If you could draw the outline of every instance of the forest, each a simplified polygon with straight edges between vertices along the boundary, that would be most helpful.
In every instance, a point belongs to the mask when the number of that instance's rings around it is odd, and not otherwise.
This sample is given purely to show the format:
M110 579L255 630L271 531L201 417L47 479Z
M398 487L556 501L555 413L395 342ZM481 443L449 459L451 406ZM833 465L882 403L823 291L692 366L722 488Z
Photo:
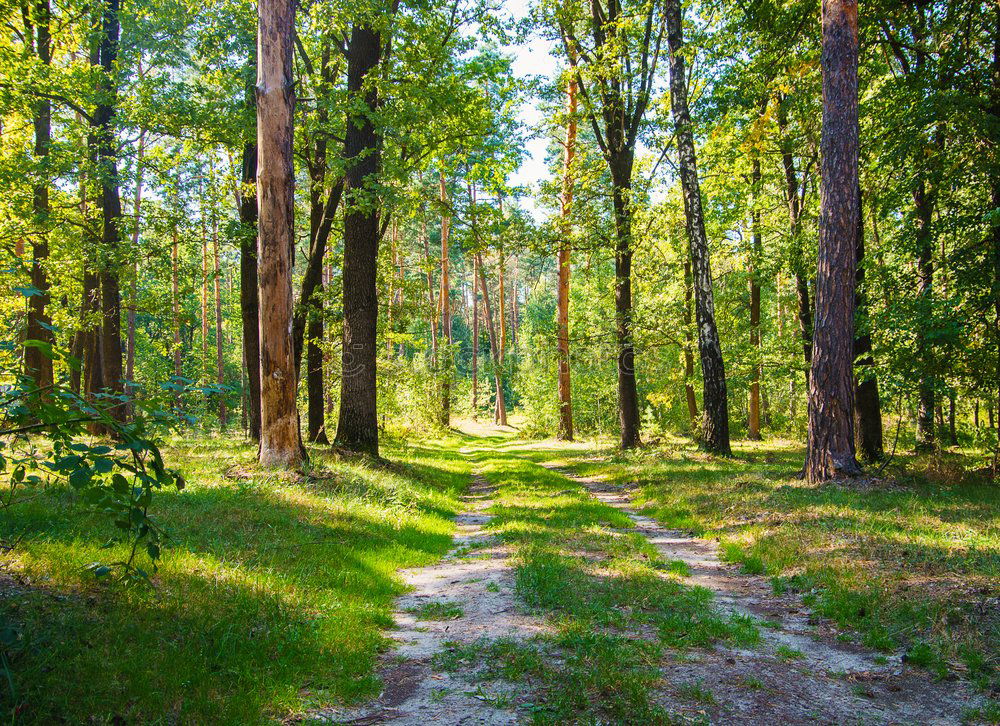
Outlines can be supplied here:
M258 723L545 724L1000 723L1000 2L991 0L620 0L0 0L0 634L0 713L13 724L254 724Z

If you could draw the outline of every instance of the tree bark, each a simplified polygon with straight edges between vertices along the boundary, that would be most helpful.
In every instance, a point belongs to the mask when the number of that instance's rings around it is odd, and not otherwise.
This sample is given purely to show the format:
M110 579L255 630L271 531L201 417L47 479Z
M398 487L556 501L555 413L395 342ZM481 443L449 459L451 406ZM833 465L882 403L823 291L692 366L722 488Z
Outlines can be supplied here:
M172 232L171 265L172 275L171 279L172 287L172 322L173 342L172 353L174 368L174 385L181 386L180 379L182 375L182 346L180 324L179 260L179 236L175 221ZM181 395L179 389L174 394L174 407L179 410L182 404Z
M120 228L122 213L117 165L117 144L114 124L117 114L117 61L120 35L119 0L108 0L103 15L103 27L98 54L102 71L100 82L102 102L97 105L94 115L98 136L98 151L101 170L102 245L104 257L100 275L102 324L101 343L102 378L105 387L113 396L124 393L123 384L121 326L121 297L118 279ZM125 420L126 408L120 403L109 408L110 416L121 423Z
M918 308L921 322L929 320L933 291L933 249L934 243L932 227L933 207L933 192L929 192L923 171L923 158L918 158L918 177L913 196L917 220L916 239L917 248ZM917 356L920 372L918 386L917 451L932 451L935 444L934 412L936 400L934 382L930 372L932 365L930 346L923 323L916 325L916 338Z
M209 326L209 311L208 307L209 289L209 253L208 230L205 207L206 199L204 191L203 180L199 178L199 193L201 207L199 211L202 243L202 274L201 297L202 351L199 369L200 375L199 380L207 382L209 378L208 372Z
M48 157L51 140L51 102L47 99L39 99L35 104L33 122L35 139L34 154L39 167L33 189L33 206L35 232L32 236L31 285L38 292L29 297L26 333L26 339L50 346L55 342L47 307L50 301L50 287L46 268L49 255L50 206ZM36 0L34 7L34 20L35 52L40 63L47 68L52 65L49 0ZM53 382L53 363L47 352L33 345L26 345L24 349L24 371L39 389L50 387Z
M696 430L698 426L698 406L693 382L694 378L694 356L693 351L695 346L691 329L693 314L692 310L693 298L693 286L690 252L688 248L684 264L684 278L685 294L683 318L685 343L683 352L684 360L684 382L686 401L692 429Z
M450 217L447 209L448 197L445 177L442 170L439 175L440 200L442 204L441 233L441 283L440 298L443 341L446 347L445 354L442 358L442 392L440 419L441 426L448 427L450 423L451 386L452 366L452 327L450 297L450 282L449 237Z
M367 25L354 25L348 50L347 91L354 99L363 92L363 111L352 110L348 115L345 139L346 180L345 189L349 202L344 216L343 307L343 355L340 407L336 443L344 448L378 456L378 442L376 372L376 344L378 308L376 286L379 234L379 211L373 198L373 186L379 172L381 141L370 116L380 107L376 86L368 80L375 73L382 55L382 39L377 31Z
M481 253L477 252L476 257L483 302L494 372L494 378L496 395L495 412L495 422L502 426L507 426L506 409L503 384L502 365L500 360L498 336L496 331Z
M864 289L865 269L863 262L865 257L864 230L861 193L859 188L856 258L856 330L853 349L856 375L855 408L856 448L865 462L875 462L883 459L883 429L878 384L873 369L872 342L867 315L867 300Z
M143 185L143 167L146 135L145 128L140 133L137 150L136 165L136 183L132 237L132 272L129 284L129 301L127 315L126 359L125 369L126 389L130 396L134 393L137 299L137 287L140 231ZM130 400L129 405L129 411L130 417L134 412L134 402ZM143 73L140 66L139 74Z
M672 111L675 126L688 236L692 263L696 311L703 378L703 407L702 442L706 449L715 453L726 455L731 454L727 390L725 371L715 318L709 246L705 227L697 169L693 131L687 99L680 0L669 0L667 7L667 35L670 60L670 82Z
M574 190L573 169L576 150L577 124L577 83L574 76L567 82L566 99L566 111L567 117L563 169L562 192L560 208L561 232L557 260L558 273L557 292L557 353L558 357L557 388L559 404L559 420L557 438L561 440L572 441L574 437L572 410L569 334L569 302L571 267L571 252L570 239L572 230L571 211Z
M294 92L292 73L292 53L294 30L294 3L290 0L261 0L258 7L257 142L258 243L261 429L259 460L261 465L294 468L306 457L300 438L298 413L296 407L296 380L292 330L293 310L292 275L294 240L293 110Z
M816 483L835 478L857 476L861 472L855 458L853 423L854 401L853 369L854 302L858 216L858 45L856 0L823 0L822 23L823 114L821 144L821 197L815 327L809 394L808 440L805 473L809 482Z
M241 183L239 195L239 216L241 224L240 275L240 295L243 357L247 375L246 388L247 428L250 439L259 442L261 422L260 377L260 346L257 247L257 199L256 195L257 147L256 142L247 142L244 147L241 170Z

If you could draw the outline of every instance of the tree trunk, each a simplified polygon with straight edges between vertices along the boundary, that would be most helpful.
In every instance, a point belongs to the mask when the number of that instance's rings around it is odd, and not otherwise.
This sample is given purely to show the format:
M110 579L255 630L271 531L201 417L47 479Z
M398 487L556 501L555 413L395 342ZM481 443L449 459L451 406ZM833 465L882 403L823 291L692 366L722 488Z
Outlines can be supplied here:
M204 192L203 181L199 179L199 195L201 199L200 218L202 245L202 274L201 297L202 351L199 369L199 380L207 383L209 379L208 373L209 325L208 299L209 295L209 250L207 225L205 205L206 199Z
M256 194L257 146L254 141L244 145L239 198L239 216L241 224L240 275L240 293L243 357L247 373L246 394L248 433L251 440L259 442L261 425L259 308L257 250L257 199Z
M382 50L382 41L379 33L369 26L354 25L348 50L347 91L355 99L364 89L363 112L355 110L348 114L345 138L345 191L350 201L344 216L343 297L343 358L340 408L336 441L346 449L378 455L376 368L376 342L378 309L376 287L379 234L379 210L370 204L358 205L358 196L371 193L380 168L380 138L370 117L380 106L375 84L365 83L377 70Z
M808 439L805 474L810 483L861 474L855 458L853 422L854 402L853 367L854 301L858 213L858 45L856 0L823 0L822 26L823 111L821 145L821 198L813 357L810 377Z
M127 328L125 378L127 382L126 386L131 398L134 392L137 302L137 287L140 231L142 194L143 190L143 167L146 133L144 129L140 132L137 150L136 167L136 184L132 238L132 274L129 283L129 302L127 314ZM130 400L129 405L129 415L134 414L134 402Z
M495 413L495 422L502 426L507 426L506 409L503 384L502 365L500 360L499 343L491 305L481 253L476 252L476 258L482 295L490 348L494 371L494 378L496 394Z
M995 375L996 394L994 399L1000 409L1000 221L993 219L992 238L993 285L992 295L994 303L994 334L997 356ZM995 26L992 71L991 104L991 112L994 118L1000 118L1000 5L994 3ZM993 210L1000 209L1000 169L995 168L991 178L991 199ZM998 444L994 451L992 471L995 480L1000 466L1000 437L998 437Z
M445 176L442 170L439 174L440 200L442 204L441 233L441 285L440 296L442 329L443 341L446 346L445 353L442 359L442 391L440 421L441 425L447 428L450 424L451 382L452 370L452 328L450 299L449 262L449 235L450 217L447 210L448 198Z
M432 369L436 376L438 368L438 308L434 292L433 267L430 255L429 238L427 231L426 219L423 210L421 210L422 221L421 226L421 236L424 252L424 263L426 274L426 283L429 308L428 315L430 322L431 344L431 361Z
M472 387L472 398L473 418L476 418L478 411L478 356L480 339L479 320L479 301L478 296L479 256L474 254L473 259L472 300L472 361L471 365Z
M949 438L949 442L951 446L958 446L958 441L956 425L956 397L954 391L950 391L948 396L949 402L948 424Z
M760 423L761 336L760 332L761 290L759 275L760 262L762 255L762 245L760 212L758 208L761 178L760 160L755 152L753 160L752 179L754 209L751 215L752 248L750 270L750 340L754 357L751 375L748 426L748 440L761 441Z
M797 299L797 311L805 368L805 376L807 388L811 363L813 327L809 288L800 235L800 224L802 209L798 178L792 148L792 140L788 137L786 112L783 103L779 102L777 109L777 118L781 139L781 148L782 162L785 179L785 191L789 214L789 226L792 243L792 263Z
M921 321L930 320L933 291L933 249L934 243L932 227L933 207L933 193L928 191L922 168L923 158L916 160L919 165L917 184L913 192L917 221L916 239L917 249L918 309ZM936 400L933 378L930 373L932 367L931 352L924 325L920 323L916 330L917 361L920 368L918 387L919 402L916 447L918 451L932 451L935 445L934 413Z
M102 242L105 258L101 268L101 310L102 314L101 347L102 375L104 386L112 394L123 394L121 323L121 299L118 279L120 228L122 214L117 165L117 143L114 123L117 115L117 64L120 28L119 13L119 0L108 0L104 12L99 54L102 73L100 83L103 101L97 105L94 116L98 134L98 150L101 169L101 204L103 216ZM117 421L125 421L126 410L124 405L118 404L109 409L109 414Z
M213 231L215 316L216 354L216 368L217 376L216 381L220 388L218 396L218 409L220 429L224 431L227 425L226 399L221 389L225 382L223 339L223 316L221 290L221 275L218 218L213 203L212 221Z
M692 271L689 250L687 250L689 254L685 255L684 272L685 297L683 318L685 343L683 352L684 360L684 382L686 401L692 430L696 430L698 426L698 411L696 395L693 383L694 375L694 342L691 328L693 315L692 313L693 295Z
M329 443L325 430L324 391L324 381L323 370L324 358L321 344L325 336L325 325L322 296L323 288L321 284L313 293L314 300L310 312L307 333L308 341L306 353L306 375L308 402L308 420L307 435L310 442L325 444Z
M182 346L180 324L179 260L179 236L175 222L173 229L171 261L172 265L172 319L173 341L172 354L174 366L174 384L180 387L182 372ZM179 410L182 404L181 395L179 389L174 394L174 407Z
M865 269L863 262L865 257L864 230L861 193L858 189L858 212L856 258L856 323L858 327L855 335L853 348L856 375L855 406L856 448L863 460L870 463L883 459L883 429L878 384L873 369L872 342L867 315L867 300L864 289Z
M55 343L47 307L50 300L50 288L46 267L49 255L48 231L50 226L49 171L47 162L51 140L51 102L47 99L39 99L35 104L33 121L35 138L34 154L40 167L33 189L33 209L36 230L32 238L31 285L38 292L29 297L26 333L26 340L36 341L49 347ZM43 67L51 67L50 0L36 0L34 8L35 53ZM26 345L24 349L24 370L38 388L47 388L53 384L53 363L47 352L33 345Z
M706 449L715 453L726 455L731 454L726 376L715 318L709 246L705 228L696 162L694 138L687 98L680 0L670 0L667 7L667 32L670 61L671 106L675 125L686 220L692 262L696 312L703 377L703 407L702 442Z
M294 92L292 73L292 54L295 10L292 0L261 0L258 7L257 144L258 148L257 183L259 229L258 246L261 419L259 460L262 465L294 468L306 455L300 439L298 413L296 407L296 380L292 331L293 310L292 277L294 238L293 122Z
M571 234L572 230L571 211L574 189L573 170L576 148L577 126L577 82L574 75L567 84L566 97L566 109L567 119L563 169L562 192L560 210L561 228L560 243L557 259L558 274L557 291L557 341L558 371L557 388L559 404L559 421L557 439L572 441L574 437L572 413L569 335L569 302L571 267Z

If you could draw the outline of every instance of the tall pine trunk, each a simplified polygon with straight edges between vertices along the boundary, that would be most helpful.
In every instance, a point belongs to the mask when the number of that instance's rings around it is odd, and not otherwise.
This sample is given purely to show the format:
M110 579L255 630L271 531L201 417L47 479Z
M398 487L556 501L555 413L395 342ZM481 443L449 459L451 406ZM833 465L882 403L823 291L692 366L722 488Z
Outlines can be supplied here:
M261 421L260 398L260 355L257 238L257 199L256 194L257 146L255 142L248 142L244 146L241 170L241 184L239 196L239 216L241 224L240 273L240 294L243 358L247 376L245 403L247 410L247 430L251 440L259 442Z
M343 289L343 354L340 406L336 442L345 449L378 455L376 369L376 342L378 309L376 287L379 228L379 210L369 201L363 204L363 198L371 192L379 170L380 140L370 116L380 106L377 91L369 79L376 71L382 55L382 41L379 33L368 25L354 25L348 49L347 90L355 106L364 105L363 111L353 110L348 114L345 138L345 191L348 201L344 216Z
M684 328L684 348L683 352L684 364L684 385L686 402L692 430L698 428L698 409L696 395L693 383L694 377L694 356L693 352L695 345L691 328L693 317L693 286L690 251L686 251L684 266L684 292L685 296L683 316Z
M574 437L572 410L569 333L569 302L571 267L571 234L572 230L571 211L574 190L573 167L576 150L577 124L577 82L575 76L567 82L566 99L566 112L567 116L560 212L561 226L560 243L557 259L558 274L557 281L557 352L558 356L557 389L559 404L559 420L557 438L571 442Z
M921 322L930 320L934 278L933 255L934 243L932 225L934 200L932 191L928 189L921 150L918 160L918 178L913 193L917 224L916 234L917 256L917 280L918 308ZM916 447L918 451L932 451L936 441L934 422L936 398L933 377L929 374L932 367L931 348L923 323L917 325L916 333L917 361L919 366L917 432Z
M292 54L294 31L294 3L290 0L261 0L258 7L258 69L256 95L257 124L258 270L260 350L261 430L259 460L262 465L293 468L306 456L300 440L298 413L296 406L296 381L292 329L293 309L292 278L294 231L293 112L294 92L292 73Z
M670 61L670 83L672 112L675 126L687 229L692 263L696 313L703 378L703 419L701 436L704 447L711 452L727 455L731 454L726 376L715 317L709 247L705 227L697 169L693 131L687 99L680 0L669 0L667 7L667 33Z
M853 355L856 250L858 231L858 66L857 0L822 0L822 31L823 109L821 145L821 196L814 341L809 393L809 418L805 476L812 483L861 474L855 458Z
M221 288L220 248L218 222L218 216L213 202L212 218L213 236L214 277L215 315L216 357L216 382L220 387L224 385L225 379L224 360L223 317ZM226 399L220 388L218 395L218 410L220 429L225 431L227 424L227 416Z

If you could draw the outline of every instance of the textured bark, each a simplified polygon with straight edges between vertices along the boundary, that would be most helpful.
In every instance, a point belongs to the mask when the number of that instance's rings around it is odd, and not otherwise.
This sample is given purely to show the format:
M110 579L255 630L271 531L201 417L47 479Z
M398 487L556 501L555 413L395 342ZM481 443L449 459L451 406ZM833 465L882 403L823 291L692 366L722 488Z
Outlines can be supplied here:
M426 275L426 282L428 301L428 315L430 323L431 343L431 360L432 370L436 372L438 368L438 309L434 290L433 265L430 254L429 241L426 222L421 209L422 222L421 227L421 239L423 244L424 258L424 264Z
M292 330L293 309L292 278L294 239L293 111L294 95L292 72L292 52L294 28L294 3L290 0L261 0L258 7L258 69L256 93L257 123L258 271L260 352L261 428L259 460L262 465L293 468L303 460L304 452L300 439L298 413L296 407L296 382Z
M821 146L821 197L814 342L809 392L808 440L805 471L806 478L812 483L860 474L854 447L854 393L853 370L854 302L858 216L858 45L856 0L823 0L822 25L823 112Z
M506 407L503 384L502 365L500 360L499 343L484 269L481 254L477 252L476 258L482 295L489 342L494 371L494 379L496 395L495 410L495 422L502 426L507 426Z
M576 149L577 125L577 83L574 77L567 82L566 99L566 109L567 119L564 149L562 192L560 208L561 236L557 259L558 276L557 289L557 348L558 358L557 389L559 404L559 421L557 439L572 441L574 437L572 412L569 332L569 302L571 267L570 237L572 228L571 211L574 190L573 167Z
M1000 224L995 219L991 234L992 260L993 267L992 294L994 305L994 342L996 347L995 396L996 404L1000 410ZM994 3L994 12L995 20L992 70L991 109L994 118L1000 118L1000 3ZM1000 168L994 168L991 180L991 199L993 210L1000 209ZM994 451L992 469L995 480L1000 468L1000 438L998 438L998 444ZM994 163L1000 165L1000 159L994 158Z
M693 317L692 307L693 303L693 287L690 254L685 256L684 269L684 284L685 294L683 318L685 343L683 352L684 360L684 384L686 401L692 429L696 429L698 425L698 406L693 382L694 378L694 356L693 352L695 345L691 328Z
M453 342L450 296L450 269L449 246L450 217L447 210L448 196L444 173L440 171L439 178L440 200L442 204L441 233L441 283L440 298L443 341L447 347L443 356L440 423L447 428L450 424L452 361L451 354L451 346Z
M855 417L856 449L865 462L874 462L883 458L883 429L878 384L873 370L872 341L869 328L870 322L866 317L867 304L863 286L865 275L864 261L865 253L862 202L859 189L858 194L858 212L856 259L856 301L858 329L855 334L853 351L855 360L856 388Z
M35 139L34 154L40 167L33 189L33 210L36 228L32 236L31 285L39 292L28 299L26 338L50 346L55 342L51 327L51 320L46 309L50 301L50 288L46 267L49 255L48 231L50 224L49 173L47 165L51 140L51 101L40 98L35 104L33 122ZM35 0L33 16L34 49L40 63L46 67L51 65L50 9L48 0ZM35 346L24 346L24 371L39 389L51 386L53 382L53 364L46 352Z
M320 344L325 338L325 329L322 296L323 289L321 285L314 293L315 299L310 312L307 332L308 342L306 352L306 376L308 401L307 436L310 442L325 444L329 443L325 430L324 389L324 380L323 371L324 357Z
M667 4L667 36L670 55L670 83L672 112L675 126L686 221L692 264L695 304L703 378L703 404L702 443L708 451L726 455L731 454L726 376L715 318L709 247L705 227L697 169L693 131L687 99L680 0L670 0Z
M761 220L758 207L761 176L760 160L755 152L752 164L752 180L754 207L751 216L752 245L750 271L750 342L754 350L754 360L751 375L748 424L748 439L756 441L761 439L760 426L761 422L760 409L761 351L760 317L761 307L761 289L759 275L759 270L762 251Z
M640 427L634 357L632 287L631 282L632 248L631 211L629 205L633 157L630 151L617 159L611 168L613 207L616 233L615 264L615 294L618 388L620 435L620 442L623 449L635 448L640 445Z
M202 249L201 319L202 333L201 345L202 351L200 365L200 381L209 382L208 372L209 359L208 355L209 343L209 308L208 304L209 292L209 254L208 229L205 206L206 200L202 180L199 180L199 196L201 200L200 218Z
M100 82L102 102L97 105L94 116L98 141L98 153L101 172L102 246L104 257L100 272L102 322L101 331L101 359L103 384L110 394L123 394L123 355L121 335L121 301L118 264L122 212L117 165L117 145L115 127L118 100L116 79L120 29L119 12L119 0L108 0L103 12L103 28L99 48L99 56L102 73ZM125 421L126 408L122 403L109 408L109 414L118 421Z
M479 270L478 263L478 255L473 255L472 287L472 360L471 365L472 387L472 399L473 417L477 417L478 409L478 359L480 339L479 318L478 277Z
M372 186L379 172L381 143L370 116L380 105L375 85L369 83L362 100L358 98L367 79L376 71L383 50L380 34L368 26L354 25L348 50L347 91L366 108L364 112L353 111L348 115L345 140L346 179L345 188L349 203L344 215L343 309L344 314L340 410L336 438L337 444L351 450L378 455L378 443L376 373L376 346L378 307L376 288L377 266L376 262L380 232L379 211L372 195Z
M255 142L249 142L244 146L241 173L241 184L238 198L239 216L242 227L240 258L240 293L243 358L247 376L246 386L247 426L249 437L254 441L260 441L261 412L260 407L260 350L257 247L257 201L256 194L257 146Z

